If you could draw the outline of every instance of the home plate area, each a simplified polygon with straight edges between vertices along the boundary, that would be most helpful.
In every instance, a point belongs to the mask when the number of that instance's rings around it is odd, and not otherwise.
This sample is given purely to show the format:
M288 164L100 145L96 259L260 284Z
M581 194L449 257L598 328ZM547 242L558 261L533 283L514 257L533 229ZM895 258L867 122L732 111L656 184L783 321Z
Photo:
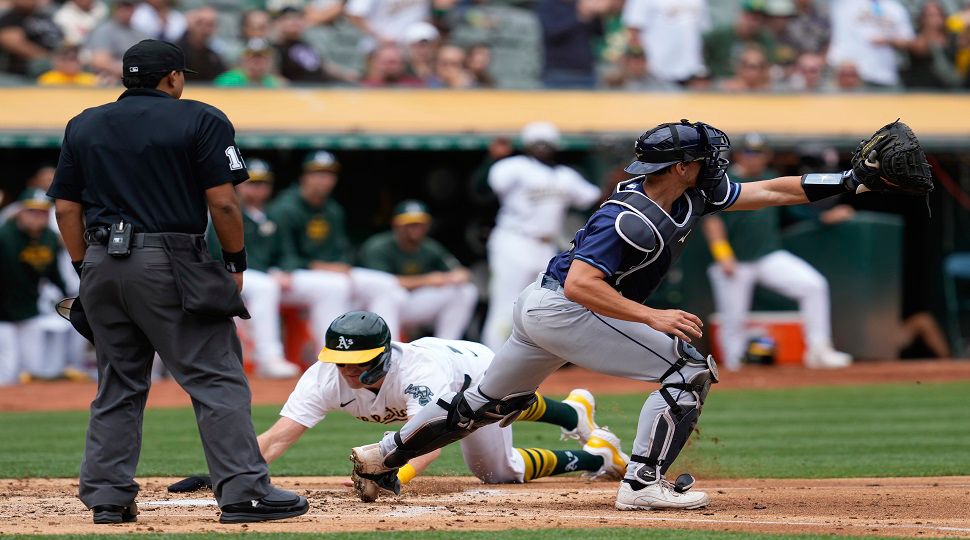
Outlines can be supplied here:
M613 507L616 486L611 482L591 482L574 478L553 478L520 485L482 485L477 479L460 477L430 477L415 479L399 497L387 497L370 504L360 502L340 477L285 477L274 479L279 486L305 494L310 500L311 512L293 520L244 525L222 525L217 522L218 510L208 491L177 495L169 494L165 488L174 478L141 478L140 513L137 523L97 527L91 523L91 515L76 498L77 482L72 479L24 479L0 480L0 511L6 517L0 525L0 533L42 533L46 534L233 531L308 532L400 530L476 530L621 527L751 531L760 532L939 537L970 537L970 517L964 501L970 500L970 477L752 480L734 479L700 480L696 489L706 489L714 500L708 508L692 511L617 512Z

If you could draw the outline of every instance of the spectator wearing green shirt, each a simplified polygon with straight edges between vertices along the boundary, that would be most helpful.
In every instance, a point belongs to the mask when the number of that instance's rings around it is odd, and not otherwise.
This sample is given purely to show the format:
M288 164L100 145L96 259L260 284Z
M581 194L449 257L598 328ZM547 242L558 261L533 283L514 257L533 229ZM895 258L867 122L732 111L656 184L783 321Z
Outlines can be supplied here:
M40 313L38 306L42 281L47 280L64 291L64 284L58 269L57 258L60 247L58 236L49 228L50 210L53 204L42 192L30 190L15 203L17 209L10 218L0 226L0 273L5 281L0 290L0 386L16 384L22 373L45 371L44 364L53 359L45 341L45 316Z
M337 183L340 166L333 154L320 150L309 153L304 162L303 171L298 184L282 192L270 205L269 214L278 226L281 250L280 269L292 273L293 282L313 282L312 288L321 292L325 301L311 312L311 323L315 336L322 340L331 321L347 311L361 309L378 313L390 327L393 339L398 339L401 308L407 294L393 275L375 270L352 266L353 251L346 229L344 209L330 196Z
M471 274L455 257L436 241L428 237L432 217L423 203L415 200L406 200L397 205L393 214L391 231L374 235L363 244L358 257L362 266L395 275L399 283L407 292L407 299L401 310L401 325L408 327L434 323L434 337L446 339L462 339L479 298L477 288L470 282Z
M731 370L738 370L748 341L745 326L755 285L761 285L798 302L807 347L804 359L806 366L816 368L836 368L848 366L853 358L847 354L832 349L829 290L827 280L808 263L782 248L779 208L769 207L751 212L705 217L702 228L715 261L708 269L716 307L721 321L718 338L725 367ZM743 183L777 176L768 169L770 155L763 138L755 133L744 138L740 151L734 153L734 164L728 173L732 181Z
M273 61L273 49L267 41L261 38L254 38L249 40L242 53L238 67L217 76L213 82L214 86L225 87L253 87L276 88L284 86L286 81L274 72Z
M245 286L241 293L251 317L248 321L236 321L245 326L249 338L253 345L253 356L259 376L278 379L296 376L301 372L297 365L286 360L280 334L280 303L307 305L312 313L316 306L325 302L323 292L314 288L314 284L294 280L290 274L282 271L278 268L282 254L277 225L266 213L266 204L273 192L274 176L267 162L255 158L246 160L250 179L236 186L243 217L244 245L248 255L248 267L244 272ZM222 249L214 228L210 226L207 235L207 242L211 255L217 260L221 257Z

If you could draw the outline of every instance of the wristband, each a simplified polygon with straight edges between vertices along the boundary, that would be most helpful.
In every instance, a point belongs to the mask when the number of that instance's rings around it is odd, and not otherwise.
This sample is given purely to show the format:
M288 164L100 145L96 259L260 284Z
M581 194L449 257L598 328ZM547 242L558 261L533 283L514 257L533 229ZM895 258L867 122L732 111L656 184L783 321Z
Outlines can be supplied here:
M79 278L81 276L82 270L83 260L81 261L71 261L71 263Z
M727 240L718 240L710 245L710 250L714 260L719 262L734 257L733 250Z
M858 193L862 183L851 169L840 173L813 173L802 175L801 180L801 185L809 201L813 202L842 194L847 192Z
M397 475L399 480L402 485L406 484L417 476L417 471L411 464L406 464L399 469Z
M222 257L224 265L227 271L231 273L237 273L242 272L247 269L247 255L245 247L241 251L234 253L230 253L223 250L222 253Z

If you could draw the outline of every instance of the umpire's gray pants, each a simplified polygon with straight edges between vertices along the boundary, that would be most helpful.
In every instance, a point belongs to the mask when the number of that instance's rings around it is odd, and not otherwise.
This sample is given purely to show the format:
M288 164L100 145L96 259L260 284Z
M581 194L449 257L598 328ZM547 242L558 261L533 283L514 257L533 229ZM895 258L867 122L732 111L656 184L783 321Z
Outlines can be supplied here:
M191 397L215 493L219 506L261 498L271 490L267 466L260 453L251 418L251 395L242 366L241 347L231 318L212 318L186 314L182 309L168 256L162 248L135 248L127 259L108 257L103 246L89 246L84 260L80 296L93 332L99 373L98 391L90 410L91 415L80 472L79 497L89 508L98 505L127 505L134 499L140 486L133 480L141 448L143 414L150 383L150 371L155 350L178 383Z
M651 382L683 383L706 369L688 364L661 381L661 377L680 358L674 339L643 324L615 319L596 314L565 297L562 291L541 288L541 278L522 291L514 306L512 335L498 352L481 380L465 392L465 399L475 411L491 400L536 390L542 381L567 362L602 373ZM657 390L650 394L641 411L632 453L644 456L650 448L657 418L667 412L669 406ZM405 441L420 427L442 413L437 407L427 406L400 430L401 436ZM671 394L680 405L690 406L696 403L694 393L671 389ZM395 446L392 435L381 441L385 455ZM451 399L451 395L440 396L446 402Z

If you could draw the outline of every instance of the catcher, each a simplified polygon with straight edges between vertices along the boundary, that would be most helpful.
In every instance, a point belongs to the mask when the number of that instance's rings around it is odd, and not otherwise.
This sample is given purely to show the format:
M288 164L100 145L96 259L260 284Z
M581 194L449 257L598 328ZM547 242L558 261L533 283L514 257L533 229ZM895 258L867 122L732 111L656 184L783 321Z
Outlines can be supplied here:
M304 373L280 413L281 418L257 439L261 452L267 463L275 460L331 411L342 410L366 422L391 423L405 421L442 395L457 390L469 379L479 380L494 356L490 349L478 343L434 338L422 338L410 343L392 342L389 328L382 318L372 312L354 311L338 317L329 326L318 362ZM513 448L511 428L491 425L462 441L462 453L469 470L485 483L519 483L542 477L584 470L592 477L608 477L619 479L626 467L627 457L621 452L619 437L595 424L595 400L589 392L577 388L562 402L541 396L519 419L560 425L563 437L578 440L584 450L550 450L542 448ZM394 492L422 472L441 454L437 451L414 459L380 485ZM364 481L355 475L353 479L362 499L367 502L375 500L379 491L376 483ZM206 477L191 477L169 487L172 492L192 491L206 485Z
M926 194L933 187L929 167L913 132L898 121L884 127L855 150L851 170L841 174L810 174L737 184L726 176L730 140L724 132L705 123L684 121L659 125L645 132L635 143L636 159L625 170L637 176L619 184L617 190L576 234L571 248L553 257L543 275L521 292L514 308L512 337L500 349L491 368L474 385L465 385L425 406L397 432L387 433L380 442L352 449L355 474L369 482L382 484L405 464L452 442L472 437L496 424L507 425L533 406L539 384L567 361L603 373L660 383L661 387L649 395L640 413L632 456L616 496L615 507L620 510L667 508L689 509L705 507L711 501L707 493L691 490L692 476L672 484L664 477L692 434L711 386L718 381L714 358L700 354L689 342L702 335L699 317L681 310L658 310L645 305L683 249L684 243L699 218L724 210L753 210L769 206L802 204L847 192L858 193L866 190Z

